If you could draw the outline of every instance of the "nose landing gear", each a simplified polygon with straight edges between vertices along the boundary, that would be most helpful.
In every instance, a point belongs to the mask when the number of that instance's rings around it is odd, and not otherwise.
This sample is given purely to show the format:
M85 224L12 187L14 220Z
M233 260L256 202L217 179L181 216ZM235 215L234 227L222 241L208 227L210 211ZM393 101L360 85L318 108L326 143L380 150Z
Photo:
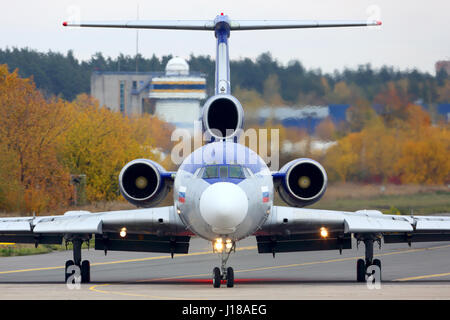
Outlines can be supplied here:
M235 242L230 240L226 241L225 247L222 245L222 240L217 239L213 244L213 252L218 252L221 260L221 268L217 267L213 268L213 288L220 288L222 280L226 280L227 287L234 287L234 271L232 267L226 267L227 262L230 256L231 252L235 251Z

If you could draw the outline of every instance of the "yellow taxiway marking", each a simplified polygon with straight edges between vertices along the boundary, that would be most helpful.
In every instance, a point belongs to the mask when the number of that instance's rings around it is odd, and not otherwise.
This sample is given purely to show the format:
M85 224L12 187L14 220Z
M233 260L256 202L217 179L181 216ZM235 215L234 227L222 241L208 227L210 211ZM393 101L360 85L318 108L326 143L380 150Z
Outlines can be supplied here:
M284 265L276 266L262 267L247 269L240 270L236 270L235 273L239 273L255 271L260 271L276 269L289 268L306 266L313 265L324 264L329 263L356 260L364 257L358 256L360 257L353 257L333 259L320 261L314 261L295 264ZM439 246L417 249L410 249L380 254L375 254L374 256L378 257L399 254L419 252L429 250L433 250L445 248L450 247L450 245L445 245ZM182 278L192 278L202 276L206 276L210 274L197 274L195 275L185 275L170 277L149 279L143 280L139 280L136 282L145 282L160 281L177 279Z
M143 258L125 260L121 260L108 262L94 263L90 265L92 266L103 265L107 265L120 263L139 262L152 260L167 259L171 259L171 256L167 255L163 256L162 256ZM179 257L193 256L202 255L212 254L215 252L211 251L204 251L202 252L194 252L192 253L175 255L174 257L180 258ZM255 246L249 246L245 247L237 248L236 251L251 250L258 248Z
M236 270L235 273L240 273L254 271L259 271L275 269L288 268L337 262L349 261L358 259L362 257L349 257L347 258L334 259L328 260L307 262L295 264L276 266L253 268L252 269ZM112 291L106 291L98 289L100 287L104 287L112 284L102 284L90 287L89 290L100 293L107 293L127 296L148 297L159 299L182 299L184 298L168 297L163 297ZM172 258L166 255L165 256L161 256L133 259L96 263L91 264L91 266L116 264L123 263L138 262ZM429 250L435 250L450 247L450 245L439 246L416 249L410 249L374 255L375 256L385 256L399 254L419 252ZM0 274L2 274L37 271L48 270L63 269L65 266L58 266L54 267L48 267L27 269L4 271L0 271ZM199 274L195 275L181 275L172 277L141 280L136 282L142 282L168 280L182 278L192 278L200 276L207 276L210 274ZM177 258L191 256L213 254L213 251L203 251L201 252L196 252L174 256ZM436 275L432 275L399 279L396 281L404 281L442 276L450 275L450 274L440 274ZM236 251L252 250L257 248L255 246L249 246L245 247L237 248Z
M358 259L364 257L350 257L346 258L333 259L320 261L314 261L302 263L276 266L253 268L252 269L236 270L235 273L239 273L255 271L259 271L275 269L289 268L329 263L338 262L349 261ZM121 291L109 291L96 289L100 286L104 287L114 285L112 284L102 284L100 285L95 285L89 288L92 291L100 293L109 294L114 294L127 296L144 297L152 298L157 299L187 299L189 298L169 297L163 297L140 294L120 292ZM429 250L434 250L446 248L450 247L450 245L444 245L438 246L425 248L400 250L398 251L373 255L378 257L398 254L411 253L424 251ZM149 282L158 281L173 280L183 278L193 278L203 276L208 276L211 274L197 274L193 275L182 275L170 277L148 279L135 281L138 282ZM450 275L450 274L431 275L434 276L441 276ZM403 281L411 280L413 279L407 278ZM245 248L241 248L242 251ZM253 247L247 247L250 248L255 248Z
M107 294L113 294L125 296L142 297L157 299L169 299L185 300L189 298L170 297L150 295L134 293L129 293L117 291L106 291L98 289L100 287L108 286L110 284L101 284L99 285L95 285L90 287L89 290L100 293Z
M51 270L65 268L64 266L57 266L55 267L50 267L36 268L26 269L14 270L4 271L0 271L0 275L1 274L17 273L24 272L40 271L47 270Z
M136 262L140 262L154 260L167 259L171 259L171 255L160 256L134 259L121 260L106 262L92 263L91 266L107 265L125 263ZM56 266L54 267L44 267L40 268L22 269L18 270L0 271L0 274L18 273L23 272L41 271L48 270L62 269L66 266ZM189 256L205 255L214 253L211 251L203 251L201 252L194 252L187 254L182 254L176 255L173 257L177 258ZM258 248L255 246L247 246L245 247L237 248L236 251L252 250Z
M398 279L393 280L395 281L405 281L418 280L431 278L440 277L450 276L450 273L441 273L439 274L435 274L418 276L402 278Z

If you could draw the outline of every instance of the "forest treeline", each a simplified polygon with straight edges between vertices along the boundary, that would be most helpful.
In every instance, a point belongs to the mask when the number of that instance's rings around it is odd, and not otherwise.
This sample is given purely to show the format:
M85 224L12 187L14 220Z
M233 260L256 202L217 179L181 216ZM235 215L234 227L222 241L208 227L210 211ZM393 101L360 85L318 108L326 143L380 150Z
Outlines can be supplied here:
M323 73L320 69L308 70L297 60L292 60L286 65L281 64L268 52L260 55L254 60L247 58L231 61L231 80L233 88L260 95L273 104L280 103L291 104L354 103L347 99L355 99L355 94L349 97L342 91L349 90L355 92L357 96L372 102L377 94L382 91L389 82L406 82L408 99L412 101L421 100L426 104L450 101L450 97L441 93L449 77L445 71L432 75L415 70L400 71L388 66L375 69L368 64L359 66L356 70L346 69L329 74ZM54 52L41 52L27 48L0 49L0 64L7 64L11 73L17 68L20 76L26 78L32 76L37 87L47 95L54 95L71 101L81 93L90 93L90 76L93 71L137 71L163 71L168 61L173 56L153 57L119 55L117 58L106 57L99 53L94 54L89 60L80 61L75 58L73 52L69 51L65 54ZM197 56L191 55L188 60L190 70L204 73L207 77L208 94L213 94L215 62L210 56ZM272 94L274 84L279 90L279 96L274 98Z

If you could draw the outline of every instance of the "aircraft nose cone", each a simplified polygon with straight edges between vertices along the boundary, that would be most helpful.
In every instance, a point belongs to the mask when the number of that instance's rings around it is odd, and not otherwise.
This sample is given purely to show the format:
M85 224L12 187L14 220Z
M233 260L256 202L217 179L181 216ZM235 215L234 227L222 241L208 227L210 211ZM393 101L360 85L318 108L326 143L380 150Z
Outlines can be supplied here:
M221 234L226 234L234 232L239 224L243 221L247 214L248 208L248 199L246 194L240 187L235 184L227 182L219 182L211 185L203 192L200 198L200 213L203 218L212 228L214 232Z

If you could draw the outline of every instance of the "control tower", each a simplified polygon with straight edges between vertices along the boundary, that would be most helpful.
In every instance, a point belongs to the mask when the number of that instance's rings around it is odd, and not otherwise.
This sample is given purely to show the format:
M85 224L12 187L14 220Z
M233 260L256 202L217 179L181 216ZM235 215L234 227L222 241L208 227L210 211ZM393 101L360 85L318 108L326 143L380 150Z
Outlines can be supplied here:
M194 121L200 119L201 101L206 99L206 81L205 77L199 74L191 74L189 71L189 66L185 60L179 57L175 57L169 61L166 66L165 75L152 78L149 94L150 104L154 106L154 114L161 119L174 124L178 127L192 127Z
M111 72L95 71L91 77L91 95L100 101L100 105L105 106L112 110L130 116L140 115L144 113L149 113L180 128L193 129L193 122L199 119L203 100L206 99L206 76L202 73L190 71L189 65L183 58L175 57L168 61L164 72Z

